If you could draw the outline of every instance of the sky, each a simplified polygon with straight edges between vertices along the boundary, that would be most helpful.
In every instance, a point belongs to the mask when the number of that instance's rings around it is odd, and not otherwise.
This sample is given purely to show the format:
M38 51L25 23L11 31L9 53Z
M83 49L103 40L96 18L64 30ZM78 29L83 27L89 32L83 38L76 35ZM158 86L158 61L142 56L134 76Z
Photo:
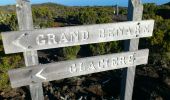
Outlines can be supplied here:
M128 4L128 0L31 0L32 5L33 4L37 3L35 4L39 3L52 2L65 5L70 6L95 6L93 5L99 6L114 5L118 4L120 6L127 6ZM170 0L142 0L143 3L155 3L159 5L162 4L169 2L170 2ZM0 5L5 5L14 4L16 3L15 0L0 0Z

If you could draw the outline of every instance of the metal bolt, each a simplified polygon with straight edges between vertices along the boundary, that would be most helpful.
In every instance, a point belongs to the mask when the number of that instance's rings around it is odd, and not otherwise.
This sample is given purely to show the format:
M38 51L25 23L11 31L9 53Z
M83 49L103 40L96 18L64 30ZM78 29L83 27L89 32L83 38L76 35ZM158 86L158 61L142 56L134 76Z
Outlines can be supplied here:
M137 58L134 58L134 62L136 59Z
M26 36L29 34L27 33L23 34Z
M133 57L134 63L136 60L136 56L135 58L136 53L135 51L133 55L134 59Z
M140 23L136 24L139 25L140 25Z
M35 81L31 81L31 83L35 84L36 82Z

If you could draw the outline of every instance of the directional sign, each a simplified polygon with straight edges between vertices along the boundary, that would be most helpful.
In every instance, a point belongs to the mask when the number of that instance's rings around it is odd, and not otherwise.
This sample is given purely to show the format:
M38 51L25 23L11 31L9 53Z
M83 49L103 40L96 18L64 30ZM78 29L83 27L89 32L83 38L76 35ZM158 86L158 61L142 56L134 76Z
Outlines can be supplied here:
M146 21L124 22L119 23L101 24L96 25L78 26L54 28L52 28L35 30L29 31L31 30L25 31L19 31L2 33L2 37L5 50L6 54L11 53L23 52L33 50L40 50L44 49L55 48L71 46L87 44L105 42L130 39L136 38L147 37L152 36L154 24L154 20L148 20Z
M38 83L67 78L77 76L100 72L110 70L123 68L128 67L130 67L143 64L147 64L149 51L148 49L144 49L146 50L141 50L134 52L129 52L113 54L92 57L79 59L77 60L64 61L45 65L41 65L29 67L22 68L18 69L10 70L9 73L10 80L13 88L23 86L29 85L33 83Z

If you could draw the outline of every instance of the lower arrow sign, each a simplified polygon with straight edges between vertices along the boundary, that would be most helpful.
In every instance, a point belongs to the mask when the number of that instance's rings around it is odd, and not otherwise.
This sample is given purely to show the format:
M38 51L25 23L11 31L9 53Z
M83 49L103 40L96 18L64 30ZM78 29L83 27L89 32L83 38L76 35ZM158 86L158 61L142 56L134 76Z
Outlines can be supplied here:
M72 77L84 75L101 72L118 69L130 67L145 64L147 64L148 60L149 50L147 49L143 49L145 50L134 51L136 52L128 52L111 54L99 56L90 57L77 59L75 60L71 60L53 63L47 64L37 65L35 66L22 68L10 70L8 73L9 73L9 75L12 87L15 88L17 87L29 85L35 83L39 83L57 80L59 80Z
M35 76L41 79L47 80L46 79L46 78L40 74L42 73L44 69L41 69Z

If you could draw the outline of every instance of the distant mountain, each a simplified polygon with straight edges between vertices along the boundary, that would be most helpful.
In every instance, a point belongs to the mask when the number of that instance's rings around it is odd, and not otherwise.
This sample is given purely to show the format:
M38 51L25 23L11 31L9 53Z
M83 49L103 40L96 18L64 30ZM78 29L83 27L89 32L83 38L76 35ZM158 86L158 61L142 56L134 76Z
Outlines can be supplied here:
M33 6L51 6L49 7L57 6L61 6L59 7L63 6L65 6L60 4L49 2L45 3L37 4L33 4Z
M63 7L65 6L60 4L48 2L47 3L37 4L32 4L33 7L39 7L43 6L50 7ZM14 9L16 9L15 5L7 5L5 6L0 6L0 11L11 12L15 12L16 10Z
M167 3L163 5L169 5L170 7L170 2Z
M13 5L8 5L4 6L0 6L0 11L4 11L13 12L15 11L15 6Z
M169 19L170 18L169 14L170 16L170 2L167 3L163 5L162 6L161 4L162 8L159 8L156 13L158 15L164 18L165 19ZM167 7L162 7L165 6Z

